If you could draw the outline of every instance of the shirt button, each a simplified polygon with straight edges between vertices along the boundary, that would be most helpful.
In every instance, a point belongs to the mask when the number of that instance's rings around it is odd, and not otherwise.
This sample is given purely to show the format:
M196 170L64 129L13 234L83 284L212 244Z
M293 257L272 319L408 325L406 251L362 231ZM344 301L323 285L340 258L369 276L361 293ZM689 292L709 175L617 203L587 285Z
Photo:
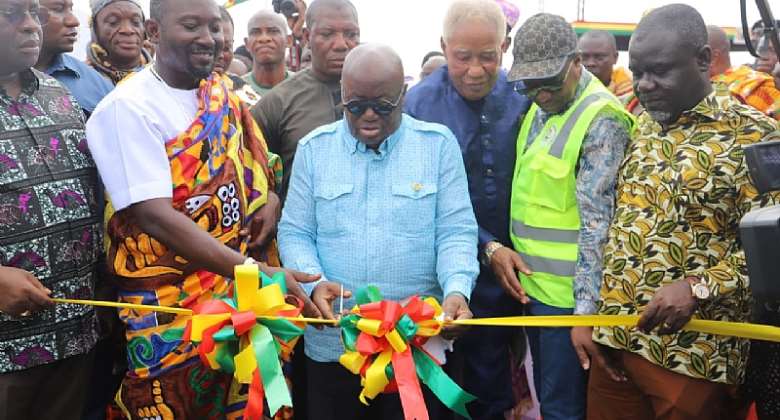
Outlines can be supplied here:
M482 143L485 147L490 146L490 140L486 139L484 139Z
M494 172L491 168L488 168L485 172L486 175L489 176L493 176Z

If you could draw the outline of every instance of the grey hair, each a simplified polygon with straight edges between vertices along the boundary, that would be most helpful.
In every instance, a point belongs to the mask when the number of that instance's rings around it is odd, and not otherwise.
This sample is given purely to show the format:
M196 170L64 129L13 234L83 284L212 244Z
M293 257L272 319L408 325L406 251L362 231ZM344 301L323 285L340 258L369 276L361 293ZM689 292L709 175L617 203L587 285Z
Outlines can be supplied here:
M502 43L506 37L506 19L500 6L493 0L455 0L450 6L444 19L442 36L445 42L451 39L458 25L461 23L473 20L481 20L495 27L496 39L498 44Z

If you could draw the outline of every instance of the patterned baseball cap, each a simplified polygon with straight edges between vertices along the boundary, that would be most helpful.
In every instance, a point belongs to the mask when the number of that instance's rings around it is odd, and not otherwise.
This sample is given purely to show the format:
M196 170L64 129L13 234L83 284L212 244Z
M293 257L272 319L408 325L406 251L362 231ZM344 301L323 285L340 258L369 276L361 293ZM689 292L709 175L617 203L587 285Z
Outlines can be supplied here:
M513 53L514 61L508 76L509 81L546 79L555 77L563 71L569 57L576 52L577 38L574 29L561 16L544 13L539 13L529 18L518 30L515 37Z

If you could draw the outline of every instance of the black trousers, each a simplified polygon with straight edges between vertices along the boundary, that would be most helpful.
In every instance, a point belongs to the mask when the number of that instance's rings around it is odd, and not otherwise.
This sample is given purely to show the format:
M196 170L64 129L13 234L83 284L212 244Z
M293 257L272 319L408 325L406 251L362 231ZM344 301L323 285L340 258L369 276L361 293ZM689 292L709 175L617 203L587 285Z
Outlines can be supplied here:
M338 363L325 363L313 361L307 357L306 362L308 389L308 412L310 420L404 420L400 399L397 393L379 395L367 406L362 404L359 399L361 388L359 375L354 375ZM425 385L421 384L430 420L439 420L448 415L448 411L430 391Z

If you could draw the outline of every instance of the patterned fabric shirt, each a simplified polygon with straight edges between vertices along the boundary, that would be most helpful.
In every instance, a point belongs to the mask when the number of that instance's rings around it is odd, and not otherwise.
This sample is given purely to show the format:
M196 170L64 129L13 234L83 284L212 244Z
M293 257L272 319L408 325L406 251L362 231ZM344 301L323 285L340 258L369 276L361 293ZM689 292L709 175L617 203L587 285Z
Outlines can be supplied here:
M727 85L731 94L742 103L749 105L770 116L776 119L780 119L780 93L775 84L774 78L770 75L762 72L758 72L746 65L727 70L726 72L713 78L713 82L720 82Z
M615 95L619 97L629 94L633 91L632 76L627 70L621 67L617 67L613 69L610 83L607 88Z
M432 296L440 300L451 293L459 293L469 298L479 271L477 259L477 225L469 197L465 169L458 144L450 130L441 125L419 121L404 114L401 126L374 152L351 135L345 119L319 128L302 139L294 162L288 198L279 227L279 243L282 260L286 267L310 273L322 273L328 280L343 284L345 290L355 291L368 285L376 285L387 299L399 301L416 294ZM307 356L319 362L335 362L343 351L338 329L330 328L319 330L309 327L305 334L305 351ZM354 299L344 299L344 309L355 305ZM310 292L317 283L306 283L304 287Z
M14 100L0 88L0 265L23 269L35 275L52 293L53 297L84 299L92 299L101 238L101 220L96 199L97 173L87 148L82 111L79 106L58 81L35 70L22 72L23 92ZM88 352L97 340L95 315L92 306L58 305L25 318L14 318L0 313L0 373L22 370Z
M750 302L745 258L738 236L738 224L744 214L769 202L769 196L759 195L750 180L744 158L743 146L758 142L777 127L774 120L730 97L724 85L716 85L715 90L692 109L684 112L678 121L665 130L645 113L639 117L637 134L630 144L618 176L616 212L609 231L609 238L604 251L604 276L599 314L640 314L659 288L695 275L708 283L712 297L708 302L700 304L694 316L701 319L740 322L748 321ZM595 328L594 340L605 345L637 354L656 364L680 374L716 382L735 384L742 382L748 353L748 340L686 331L668 335L645 334L633 328Z
M596 312L601 279L602 249L607 237L607 231L614 209L616 175L630 136L630 129L622 118L615 116L607 111L603 111L593 119L583 141L576 175L576 197L580 215L581 225L578 247L578 259L574 277L575 314L592 314ZM527 149L538 135L551 115L539 109L534 118L528 136ZM583 68L581 77L574 98L579 98L594 76Z

